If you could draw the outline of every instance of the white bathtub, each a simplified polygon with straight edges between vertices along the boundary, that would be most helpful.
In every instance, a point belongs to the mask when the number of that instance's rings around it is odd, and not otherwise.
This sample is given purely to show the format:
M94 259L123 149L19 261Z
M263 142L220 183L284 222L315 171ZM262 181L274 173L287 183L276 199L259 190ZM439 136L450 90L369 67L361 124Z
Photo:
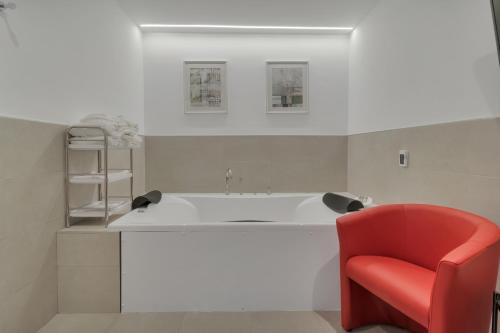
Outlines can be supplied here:
M232 194L228 196L221 194L165 194L159 204L133 211L112 223L109 228L121 231L122 269L122 312L225 311L256 311L339 310L338 243L335 222L339 215L322 204L322 194L253 194L247 195ZM233 222L242 220L256 220L268 222Z

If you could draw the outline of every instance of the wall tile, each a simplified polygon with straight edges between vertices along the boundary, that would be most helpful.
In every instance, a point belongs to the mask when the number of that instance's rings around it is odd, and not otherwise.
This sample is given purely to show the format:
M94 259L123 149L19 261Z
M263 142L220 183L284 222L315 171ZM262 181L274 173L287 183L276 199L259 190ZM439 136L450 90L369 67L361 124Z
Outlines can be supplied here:
M0 297L0 332L5 333L24 333L35 332L49 321L54 316L57 311L57 275L55 266L50 265L42 266L42 270L38 274L37 278L21 289L5 297Z
M15 333L34 332L54 316L57 311L56 231L64 226L64 202L63 171L64 165L63 134L64 126L0 117L0 189L0 265L3 274L0 283L0 333Z
M61 266L58 268L59 310L60 313L116 313L120 312L120 268L116 266Z
M428 203L449 206L474 212L491 219L500 225L500 198L497 193L500 186L500 155L494 152L500 151L500 119L484 119L371 133L350 136L348 144L348 190L353 193L372 195L377 203L406 202ZM410 150L409 169L398 167L398 153L401 148Z
M57 258L58 266L114 266L119 267L120 263L120 234L117 232L107 232L103 231L101 232L78 233L74 232L59 232L57 235L57 249L58 253Z
M62 172L64 169L64 126L2 117L0 119L0 152L2 157L0 160L0 178L15 178L24 177L27 175L34 175L45 174L53 172Z
M228 167L233 170L232 192L267 192L268 188L273 192L301 192L346 191L347 138L339 136L218 136L214 137L146 137L146 149L147 189L160 189L163 192L224 192L225 172Z

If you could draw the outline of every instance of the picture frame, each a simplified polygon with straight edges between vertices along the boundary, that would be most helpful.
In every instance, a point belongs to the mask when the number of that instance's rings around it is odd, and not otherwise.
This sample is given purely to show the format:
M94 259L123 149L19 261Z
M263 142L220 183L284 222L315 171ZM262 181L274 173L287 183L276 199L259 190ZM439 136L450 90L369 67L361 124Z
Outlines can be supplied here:
M267 83L266 87L267 91L266 97L267 111L268 114L304 114L309 113L309 61L267 61L266 69L267 73L266 77Z
M190 61L184 61L184 110L185 114L223 114L228 112L227 94L226 61Z

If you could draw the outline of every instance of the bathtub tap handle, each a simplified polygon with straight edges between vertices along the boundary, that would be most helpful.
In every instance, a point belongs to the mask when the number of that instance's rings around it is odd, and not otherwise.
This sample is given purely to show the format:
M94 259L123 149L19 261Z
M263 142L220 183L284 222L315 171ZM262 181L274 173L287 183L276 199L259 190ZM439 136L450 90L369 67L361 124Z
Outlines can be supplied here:
M230 183L232 179L232 172L231 168L229 168L226 170L225 185L225 194L228 195L230 194Z

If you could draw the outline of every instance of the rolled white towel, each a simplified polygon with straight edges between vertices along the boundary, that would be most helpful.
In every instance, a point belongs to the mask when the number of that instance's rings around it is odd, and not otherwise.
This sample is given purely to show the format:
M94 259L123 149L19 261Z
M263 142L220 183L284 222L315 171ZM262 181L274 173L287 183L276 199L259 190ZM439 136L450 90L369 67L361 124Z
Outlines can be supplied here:
M127 139L121 138L109 137L108 139L108 143L110 147L117 148L140 148L142 143L142 138L139 136L135 136Z
M83 126L94 126L102 128L104 130L109 142L110 146L115 147L122 147L139 148L142 142L142 138L138 134L138 124L129 121L122 116L111 116L104 114L90 114L82 119L78 125ZM73 128L70 135L81 137L102 135L101 131L95 129L79 128Z
M94 137L103 136L103 132L102 131L98 129L86 128L80 128L76 127L78 128L72 128L70 132L70 134L74 137L80 137L84 138L85 137ZM77 126L93 126L95 125L85 124L77 124ZM105 129L105 135L108 135L108 133Z
M79 125L84 125L97 126L102 128L106 131L109 136L118 137L120 136L119 129L120 131L119 121L116 117L110 116L103 114L92 114L85 117L81 120Z
M134 131L137 135L138 131L138 124L131 122L126 119L122 116L118 116L115 118L116 124L116 126L118 131L127 129L125 130Z

